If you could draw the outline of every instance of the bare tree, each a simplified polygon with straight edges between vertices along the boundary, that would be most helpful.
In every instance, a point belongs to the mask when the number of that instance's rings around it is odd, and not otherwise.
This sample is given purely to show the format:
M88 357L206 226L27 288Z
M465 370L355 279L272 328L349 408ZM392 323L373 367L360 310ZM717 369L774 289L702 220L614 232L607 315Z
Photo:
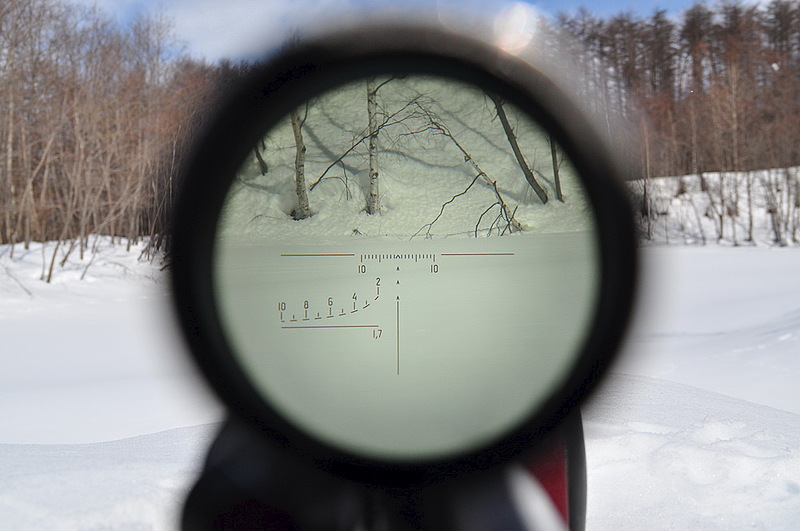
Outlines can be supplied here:
M387 113L382 115L382 119L374 128L376 135L383 130L395 127L418 118L418 114L415 109L417 104L421 99L421 95L413 98L398 109L390 114ZM329 172L337 166L343 164L344 160L358 149L364 142L368 142L373 136L368 128L365 134L358 136L337 158L330 162L327 166L308 188L312 191L325 180L331 178ZM377 148L373 155L373 162L376 172L378 167L377 160ZM387 80L375 88L376 93L379 88L392 80ZM379 116L376 112L375 117Z
M261 144L260 149L258 143L254 146L254 154L256 158L259 165L260 172L262 176L268 174L269 168L261 153L261 149L265 149L263 142L262 140L260 143Z
M499 119L501 123L506 137L511 147L516 160L525 178L537 195L543 205L548 202L547 193L537 181L522 153L518 143L516 135L509 121L501 99L497 95L491 94L487 95L493 102Z
M367 79L367 100L368 122L368 133L369 137L368 146L369 170L369 187L366 210L368 214L376 214L380 212L379 198L379 175L377 163L377 142L379 129L377 115L377 91L380 86L376 86L374 78L371 77Z
M301 220L310 217L311 213L309 204L308 193L305 181L305 159L306 147L302 133L302 126L305 119L301 120L296 110L290 111L290 119L294 136L296 152L295 159L295 188L298 204L297 208L293 212L294 219Z
M554 179L554 183L556 198L560 202L564 203L564 198L561 186L560 172L560 168L563 158L559 147L552 135L548 135L548 143L550 147L552 164Z
M142 16L121 27L99 9L73 5L56 0L8 0L0 5L0 243L58 240L67 244L54 247L83 254L90 249L90 234L103 233L132 242L149 233L156 247L165 233L168 205L171 200L172 178L178 168L191 126L191 120L207 102L205 92L211 77L198 77L188 86L182 76L189 64L172 43L169 23L158 16ZM194 62L197 71L209 69Z

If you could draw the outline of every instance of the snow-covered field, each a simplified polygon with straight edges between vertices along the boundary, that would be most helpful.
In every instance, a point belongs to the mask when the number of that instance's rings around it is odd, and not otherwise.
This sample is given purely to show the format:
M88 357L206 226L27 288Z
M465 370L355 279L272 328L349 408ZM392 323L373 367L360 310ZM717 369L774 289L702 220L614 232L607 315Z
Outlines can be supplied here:
M795 529L800 523L800 389L795 382L800 375L800 253L797 248L662 247L645 247L643 254L648 275L642 295L641 314L622 357L592 401L583 408L587 441L589 529Z
M800 252L796 249L654 246L643 249L648 273L641 314L624 357L592 402L583 406L589 471L588 529L791 529L800 522L800 391L795 383L800 375L800 274ZM222 412L186 362L168 310L167 287L159 263L136 262L137 252L127 253L104 240L94 262L74 260L47 285L40 281L42 249L0 249L0 329L4 353L0 360L0 529L174 529L182 500L196 472Z
M168 307L167 285L159 262L138 262L140 247L126 253L124 245L110 246L108 239L100 239L99 253L80 262L76 251L64 269L56 269L51 285L41 281L43 258L50 258L55 246L35 244L27 250L0 246L0 420L0 529L117 530L175 529L180 503L199 466L202 455L222 414L220 406L208 395L185 355Z

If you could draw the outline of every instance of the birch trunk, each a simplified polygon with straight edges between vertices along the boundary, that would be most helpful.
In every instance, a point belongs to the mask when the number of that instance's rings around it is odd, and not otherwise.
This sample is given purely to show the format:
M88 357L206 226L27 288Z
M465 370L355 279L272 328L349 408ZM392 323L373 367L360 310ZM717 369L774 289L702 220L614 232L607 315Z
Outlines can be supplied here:
M548 138L550 146L554 178L555 191L557 200L563 203L564 199L561 185L559 172L560 164L559 160L558 147L551 135L550 135Z
M372 215L380 212L379 198L379 174L377 166L377 140L378 134L377 111L377 103L376 98L377 90L373 78L367 79L367 103L369 134L368 148L369 160L369 186L367 202L367 213Z
M305 159L306 147L304 143L302 132L302 123L296 111L291 111L290 117L296 145L295 166L295 171L296 193L298 201L298 206L293 215L296 220L301 220L310 217L310 208L304 173L305 167Z
M546 192L536 180L521 151L515 134L506 114L501 100L495 95L489 94L489 98L493 101L498 116L515 157L525 178L531 186L543 205L549 201Z

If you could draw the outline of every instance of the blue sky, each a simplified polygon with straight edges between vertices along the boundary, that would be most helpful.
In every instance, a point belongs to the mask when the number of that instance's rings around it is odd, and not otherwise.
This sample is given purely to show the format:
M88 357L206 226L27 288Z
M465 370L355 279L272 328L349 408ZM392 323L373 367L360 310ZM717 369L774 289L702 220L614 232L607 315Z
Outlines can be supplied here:
M541 0L532 4L551 14L561 11L574 11L581 7L585 7L595 14L606 16L617 14L624 11L631 11L640 15L650 15L657 9L663 9L672 14L679 14L696 2L692 0L621 0L617 1L601 0Z
M185 44L188 52L193 56L214 61L222 57L251 57L265 47L280 41L293 28L301 28L307 24L319 24L343 15L360 16L368 9L387 10L417 8L436 13L444 8L473 9L499 11L515 0L397 0L71 0L90 5L95 4L119 20L124 21L143 11L155 13L161 10L173 23L176 36ZM629 10L640 15L650 15L657 9L666 9L670 14L677 15L693 4L695 0L524 0L540 12L552 15L560 11L574 11L583 5L597 15L607 16Z

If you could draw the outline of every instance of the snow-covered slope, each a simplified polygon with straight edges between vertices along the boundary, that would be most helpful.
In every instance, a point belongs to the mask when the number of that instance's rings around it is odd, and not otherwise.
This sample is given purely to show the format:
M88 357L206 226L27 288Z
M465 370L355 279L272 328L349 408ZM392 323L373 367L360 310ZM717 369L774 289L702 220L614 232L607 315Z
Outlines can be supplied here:
M187 359L171 316L165 275L160 271L161 261L138 261L143 246L112 245L109 238L91 239L97 250L81 259L75 249L63 267L56 267L51 285L42 281L42 270L48 266L56 245L33 244L31 248L0 246L0 455L0 529L104 530L175 529L182 499L196 473L214 428L208 424L221 419L221 408L207 392ZM57 260L64 258L64 250L58 250Z
M800 414L800 390L796 385L800 372L800 254L796 248L769 248L764 246L740 248L711 245L706 247L662 246L647 247L642 255L645 280L642 286L639 316L627 347L627 352L615 369L619 372L653 377L682 383Z
M299 202L295 189L296 140L288 118L266 133L260 150L269 170L263 175L254 155L246 161L228 197L222 230L227 237L244 235L303 242L315 239L359 236L382 240L400 240L485 237L509 232L497 216L502 216L500 199L525 233L557 233L592 230L591 213L584 189L569 160L559 151L559 178L565 201L555 200L555 177L548 134L512 104L502 104L515 138L527 163L549 200L544 205L524 176L491 99L481 90L463 83L425 76L377 80L376 107L378 130L375 153L378 174L379 214L369 215L365 210L370 192L367 97L366 84L362 81L348 84L312 100L309 106L299 111L305 150L304 170L311 216L296 222L292 215Z
M28 444L0 444L0 527L4 529L156 531L177 529L182 502L199 469L203 453L215 434L214 425L174 429L154 434L101 443L32 445ZM50 399L58 398L58 392L51 392ZM97 396L101 401L109 397Z
M612 375L592 402L584 408L588 474L587 529L791 529L797 527L800 516L800 415L741 400L689 386L641 376Z
M796 383L800 375L800 252L796 249L711 247L651 246L643 250L645 280L642 285L640 314L625 350L612 375L583 410L589 472L588 529L794 529L800 522L800 390Z

